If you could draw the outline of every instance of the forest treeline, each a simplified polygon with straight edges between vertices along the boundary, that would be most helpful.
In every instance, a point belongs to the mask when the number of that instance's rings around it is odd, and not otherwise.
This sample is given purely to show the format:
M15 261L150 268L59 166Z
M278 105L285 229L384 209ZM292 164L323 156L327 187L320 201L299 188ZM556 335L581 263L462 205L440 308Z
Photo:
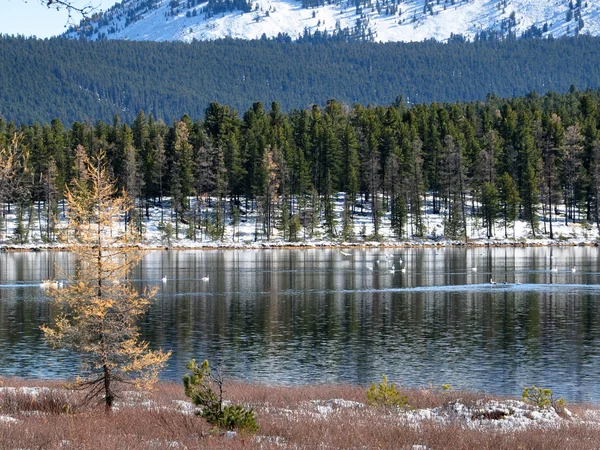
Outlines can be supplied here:
M346 104L389 105L400 95L410 104L484 100L489 93L502 97L513 97L529 93L566 92L572 84L581 89L598 88L600 84L600 38L585 36L557 39L492 40L439 42L399 43L338 42L334 40L290 42L286 39L244 41L229 39L206 42L139 42L117 41L89 42L57 38L45 40L2 36L0 43L0 116L18 123L49 122L57 117L65 124L102 120L109 123L115 114L131 123L140 109L168 123L186 113L193 117L201 117L211 101L226 105L244 112L258 100L267 106L276 101L284 112L306 108L313 104L323 105L332 98Z
M169 125L140 111L130 125L115 117L112 123L75 123L67 129L58 118L49 123L17 126L11 122L0 120L0 201L4 217L11 206L18 219L16 239L26 239L28 230L38 222L47 241L57 239L56 225L65 188L85 178L86 160L104 150L111 173L139 207L127 221L141 231L149 208L169 196L170 213L163 220L179 227L186 223L190 238L200 229L216 239L223 237L226 223L236 225L248 210L259 211L261 238L269 239L275 229L287 240L297 240L300 232L322 226L330 237L353 240L353 220L367 202L376 240L384 214L390 213L392 230L399 239L424 235L424 200L429 198L434 214L444 214L444 236L457 239L466 238L467 221L477 216L492 237L495 227L502 226L502 235L511 235L511 228L518 216L527 221L534 235L540 231L553 237L552 220L586 222L600 227L600 90L577 91L574 87L568 94L531 95L507 100L490 96L485 102L418 105L410 106L400 101L385 107L348 106L331 99L326 105L283 113L277 102L266 108L259 101L240 116L231 107L212 102L200 119L185 115ZM333 199L337 192L346 192L342 218L334 218Z

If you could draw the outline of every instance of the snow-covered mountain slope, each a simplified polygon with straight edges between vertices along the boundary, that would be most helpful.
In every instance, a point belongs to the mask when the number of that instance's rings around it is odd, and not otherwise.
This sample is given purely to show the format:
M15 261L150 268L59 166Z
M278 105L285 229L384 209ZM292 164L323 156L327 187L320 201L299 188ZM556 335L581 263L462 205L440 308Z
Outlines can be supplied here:
M330 34L345 29L351 35L361 35L375 41L421 41L425 39L446 40L455 33L472 40L478 33L491 31L505 35L509 32L519 36L533 28L540 35L558 37L580 33L600 35L600 2L596 0L328 0L186 0L124 0L107 11L96 16L78 31L71 29L66 35L73 38L85 36L88 40L113 39L172 41L212 40L225 37L255 39L262 36L275 37L280 33L289 35L293 40L307 31L311 33L326 31ZM323 6L303 7L303 2L306 6L312 3Z

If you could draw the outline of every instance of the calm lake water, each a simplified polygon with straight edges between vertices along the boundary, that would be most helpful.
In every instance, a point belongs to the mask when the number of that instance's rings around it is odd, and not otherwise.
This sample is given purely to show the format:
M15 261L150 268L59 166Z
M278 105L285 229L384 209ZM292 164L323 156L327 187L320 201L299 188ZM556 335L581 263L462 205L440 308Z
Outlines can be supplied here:
M136 284L160 286L159 294L142 325L143 335L153 346L174 351L162 378L180 380L190 358L207 359L233 378L266 383L293 384L343 382L367 384L385 374L400 385L413 387L449 383L455 388L466 388L501 394L519 395L525 385L547 386L567 400L600 402L600 272L599 249L592 247L561 248L519 248L351 250L349 257L336 250L169 251L148 253L133 275ZM57 252L0 253L0 376L67 378L77 373L77 355L49 349L38 327L51 318L52 310L39 284L41 279L54 278L56 267L71 267L74 260L73 254ZM390 273L386 254L394 256L396 272Z

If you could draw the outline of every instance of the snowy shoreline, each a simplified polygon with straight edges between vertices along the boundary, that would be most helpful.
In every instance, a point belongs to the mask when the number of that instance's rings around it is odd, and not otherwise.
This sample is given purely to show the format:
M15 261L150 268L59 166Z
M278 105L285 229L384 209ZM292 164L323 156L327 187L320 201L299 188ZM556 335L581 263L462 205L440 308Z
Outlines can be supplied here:
M235 242L192 242L188 240L181 240L171 245L156 244L152 243L137 245L141 250L148 251L225 250L262 250L349 249L396 248L400 249L421 248L442 248L527 247L598 247L599 243L596 239L590 240L571 239L567 240L541 238L539 239L499 239L460 241L438 240L391 241L385 242L370 241L364 242L341 242L319 241L293 242L279 241ZM0 252L39 251L68 251L72 249L72 245L56 243L48 244L0 244Z
M291 250L296 249L301 250L308 249L389 248L407 249L412 248L448 248L521 247L598 247L599 243L595 240L572 240L529 239L525 240L497 240L483 241L477 240L465 242L461 241L440 241L426 240L399 242L359 242L353 243L343 242L339 243L331 242L294 242L272 241L260 241L252 243L212 242L201 243L195 242L179 242L170 246L158 244L145 244L139 245L140 249L146 251L227 250ZM74 247L67 244L58 244L0 244L0 252L39 251L69 251Z
M596 246L600 245L600 232L594 224L584 221L565 220L565 205L559 205L552 221L553 239L549 237L550 222L541 217L533 234L530 224L519 218L506 230L498 220L492 230L496 236L488 237L480 217L473 211L469 211L465 239L453 239L445 234L445 210L434 214L431 196L426 197L421 220L423 224L422 236L414 233L412 215L407 215L406 230L401 238L396 235L392 227L391 212L387 211L382 215L377 234L371 216L371 204L362 202L362 210L353 214L351 222L351 240L342 236L345 193L339 193L333 197L334 236L328 234L324 218L320 216L316 224L303 223L297 231L297 239L290 241L280 227L274 226L269 238L261 228L261 219L256 209L246 211L235 225L231 216L226 215L223 235L219 238L211 237L206 229L199 224L214 214L214 202L204 206L195 198L189 199L191 209L199 212L200 216L194 233L190 234L190 225L173 213L169 199L151 205L144 216L142 237L136 245L143 250L223 250L345 248L406 248L507 247L553 247ZM53 236L49 239L46 235L46 218L37 214L40 206L24 212L21 222L27 225L25 242L16 240L19 221L14 207L0 226L0 251L34 251L49 250L68 251L74 246L59 240L60 233L67 227L66 207L63 203ZM121 220L113 224L115 230L125 229L125 222Z

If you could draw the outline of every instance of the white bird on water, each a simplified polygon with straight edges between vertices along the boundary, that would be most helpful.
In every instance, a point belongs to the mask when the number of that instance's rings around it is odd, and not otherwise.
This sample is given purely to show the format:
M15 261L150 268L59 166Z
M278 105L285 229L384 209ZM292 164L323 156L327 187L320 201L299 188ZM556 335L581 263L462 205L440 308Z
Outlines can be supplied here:
M201 281L205 282L209 282L209 275L203 277L202 276Z
M162 283L167 283L167 278L168 277L164 276L162 278Z
M475 272L477 271L477 267L471 267L471 269L474 273Z
M574 265L571 270L574 274L576 272L576 268Z
M490 285L497 285L497 282L493 281L492 277L491 279L490 277Z
M340 252L343 256L348 257L346 256L351 256L351 253L345 252L342 250L340 250Z
M63 288L63 283L62 281L50 280L43 280L40 284L40 288L45 289L59 289Z

